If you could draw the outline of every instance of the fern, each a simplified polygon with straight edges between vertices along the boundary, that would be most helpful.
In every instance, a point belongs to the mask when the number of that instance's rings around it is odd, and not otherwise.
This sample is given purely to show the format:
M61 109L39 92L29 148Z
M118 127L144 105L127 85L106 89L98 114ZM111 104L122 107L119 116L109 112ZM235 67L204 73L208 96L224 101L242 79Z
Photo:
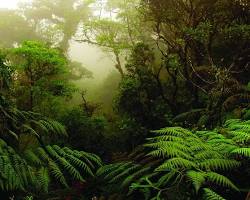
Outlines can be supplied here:
M33 165L36 166L40 166L42 165L42 161L40 159L37 154L33 153L35 152L31 150L28 150L24 152L24 155L25 159Z
M218 194L213 191L212 190L208 188L204 188L203 191L204 189L204 199L207 200L227 200L225 199Z
M229 171L240 167L242 162L233 155L240 155L243 159L249 157L248 139L249 135L249 121L233 120L228 120L222 128L209 131L198 131L194 132L180 127L168 127L153 132L154 136L147 139L147 143L143 145L145 154L139 151L132 153L127 162L123 162L105 165L99 169L97 174L105 179L108 184L117 184L127 191L130 187L129 194L137 190L142 191L145 195L150 197L151 194L160 194L169 188L185 184L184 181L188 181L194 189L197 196L199 196L204 186L226 187L237 191L239 190L232 181L220 173L225 172L229 173ZM205 199L224 199L208 188L204 188L204 195Z
M204 183L206 179L206 174L204 172L192 171L194 170L190 170L186 172L188 173L186 174L188 178L192 183L195 189L195 190L197 194L199 190L203 183Z
M6 99L3 95L4 90L9 90L12 77L11 70L6 64L5 56L0 52L0 94L0 149L0 189L2 192L17 193L29 192L30 188L33 191L38 190L44 193L49 192L51 180L56 180L66 187L74 180L84 181L84 179L93 176L97 168L102 165L101 159L96 155L81 151L72 150L69 148L49 145L42 139L54 136L65 137L67 134L64 126L55 120L49 119L37 113L17 109L8 99L13 99L8 95ZM28 137L32 141L36 141L31 145L22 143L24 137ZM25 148L20 148L21 146Z
M145 153L142 153L143 150L144 152L144 148L138 148L132 153L126 156L131 159L133 160L129 161L125 161L111 164L105 165L98 169L97 174L100 178L101 177L108 182L107 183L111 185L111 187L115 187L119 186L119 191L128 190L129 186L134 182L139 180L144 176L151 172L152 168L157 162L149 157L145 157Z
M174 177L178 174L178 171L174 170L170 170L172 171L166 173L165 175L161 176L157 182L157 187L161 187L167 185L165 184L172 183L169 181L172 181ZM155 176L157 173L153 174L151 174ZM149 177L151 176L147 175L148 178L151 178Z
M25 152L25 157L23 158L18 155L12 148L7 145L4 141L0 140L0 172L1 177L0 186L2 190L7 190L24 189L31 185L32 185L36 188L41 188L44 192L48 192L49 185L51 176L57 180L63 185L67 187L68 185L65 176L65 172L71 175L72 178L76 180L84 181L83 176L93 176L93 172L88 164L74 156L65 153L57 154L55 150L50 146L46 146L45 150L40 147L34 152L30 150ZM64 150L57 146L57 149L62 151Z
M158 171L175 169L182 168L190 168L198 166L196 165L197 164L191 161L180 157L175 157L177 158L172 158L166 161L161 165L157 168L155 169Z
M68 187L70 181L75 180L83 181L90 176L94 176L94 172L96 168L102 165L100 158L96 155L81 151L72 150L66 147L62 148L56 145L52 146L49 145L45 146L42 141L43 135L54 134L54 135L67 136L66 132L63 126L59 122L44 118L38 114L31 112L26 112L13 108L4 108L0 106L0 108L3 112L3 121L7 121L9 126L5 126L3 131L7 131L9 135L13 137L17 140L19 140L21 135L29 134L32 138L37 139L39 147L35 148L34 147L30 148L27 146L24 152L19 152L17 148L13 148L7 144L4 140L0 138L0 189L6 191L21 190L25 190L29 188L33 188L44 192L48 192L51 179L54 179L60 182L63 186Z
M118 167L104 177L104 179L109 179L114 177L118 175L122 172L128 167L131 166L132 163L130 162L124 162L126 163L121 163L118 165L116 166Z
M56 163L55 163L51 161L51 162L48 163L48 167L52 175L57 180L64 186L67 188L68 186L68 184L63 173Z
M19 189L24 190L24 188L28 186L29 182L27 181L32 179L29 177L31 174L30 169L27 163L16 153L14 149L7 145L4 141L0 139L0 169L2 177L0 182L2 183L0 185L2 190L7 190L11 191L12 190Z
M219 170L228 170L234 168L236 168L240 166L240 163L238 161L234 160L225 159L219 158L215 158L213 159L207 159L204 161L199 163L199 165L201 169L205 169L208 168L206 169Z
M235 149L230 153L235 154L241 155L246 157L250 157L250 148L238 148L236 149Z
M109 173L110 172L111 172L119 166L123 164L121 163L115 163L117 164L113 164L105 165L103 166L98 169L96 174L98 175L96 176L103 176Z
M150 167L144 167L134 173L125 178L123 182L122 181L122 185L123 187L128 186L133 182L141 177L146 173L146 174L149 173Z
M40 186L38 187L41 187L42 191L46 192L47 194L48 190L50 181L49 172L48 174L48 169L43 167L42 167L38 170L37 175L37 179Z
M239 189L226 177L220 174L213 172L207 172L206 174L206 178L209 179L207 180L217 184L218 185L219 185L231 188L237 191L239 191Z
M113 183L121 180L125 177L129 175L135 171L140 168L140 165L133 165L129 167L118 175L114 177L110 180L110 183Z
M166 127L168 128L159 129L161 130L154 131L152 132L162 135L168 135L172 136L183 137L181 136L185 137L189 135L194 135L191 132L181 127Z

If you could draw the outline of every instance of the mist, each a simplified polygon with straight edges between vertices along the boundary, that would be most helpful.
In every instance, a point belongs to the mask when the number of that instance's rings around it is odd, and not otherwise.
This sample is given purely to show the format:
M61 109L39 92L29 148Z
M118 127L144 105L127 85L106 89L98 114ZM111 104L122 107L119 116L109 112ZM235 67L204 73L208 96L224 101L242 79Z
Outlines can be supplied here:
M101 104L105 104L102 99L103 91L98 90L103 90L102 86L109 75L113 74L119 80L119 74L114 72L116 63L115 56L101 45L91 44L88 42L77 42L76 39L80 39L75 36L81 31L79 24L85 23L81 18L75 19L76 17L73 12L75 8L63 7L66 6L73 6L73 1L69 1L69 4L65 2L61 4L63 12L67 12L72 16L68 16L68 20L78 20L73 27L71 25L67 25L69 29L75 30L75 33L71 32L71 36L66 36L67 27L62 28L56 28L56 24L52 24L55 22L50 21L50 17L54 18L53 11L53 5L52 1L46 6L52 6L46 8L50 13L41 17L34 12L29 10L41 9L38 6L31 9L32 1L12 1L10 2L0 2L0 7L2 7L2 14L4 17L11 16L11 18L6 20L6 24L2 23L4 30L2 28L2 33L0 32L2 43L7 47L14 45L17 45L23 41L28 40L39 40L51 43L66 50L65 54L72 62L76 61L82 64L82 68L89 70L92 74L91 77L83 77L72 81L77 87L79 92L75 93L72 100L75 105L81 103L81 98L80 91L86 91L86 96L89 100L97 102ZM82 11L91 15L95 18L101 11L101 19L108 19L112 16L104 9L105 5L105 2L97 2L94 4L90 4L90 7L86 6ZM66 16L62 13L57 16L63 18ZM119 81L115 83L114 89L118 87ZM40 22L32 25L37 18ZM17 32L13 32L12 27L16 27ZM121 56L121 62L124 66L123 60L123 56ZM83 16L83 20L87 20L85 15ZM111 98L109 103L112 103ZM59 20L58 23L62 23ZM38 32L35 31L36 28Z
M250 200L250 38L250 7L249 0L0 0L0 199L7 200L201 200Z
M102 51L102 49L93 45L80 43L75 41L71 41L70 44L69 52L68 53L71 59L75 61L81 62L84 66L92 72L93 72L93 80L91 80L97 84L98 84L104 80L110 72L112 72L114 68L115 63L114 63L112 55L109 54Z

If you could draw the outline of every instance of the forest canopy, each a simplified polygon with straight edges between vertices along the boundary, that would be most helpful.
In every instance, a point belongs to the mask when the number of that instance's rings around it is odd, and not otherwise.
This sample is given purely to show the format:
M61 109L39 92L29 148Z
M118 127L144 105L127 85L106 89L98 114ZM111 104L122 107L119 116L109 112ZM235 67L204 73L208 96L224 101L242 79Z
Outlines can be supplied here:
M23 200L172 200L250 200L250 5L248 0L32 0L26 1L20 0L14 9L0 8L0 199ZM93 67L82 61L91 59L96 61Z

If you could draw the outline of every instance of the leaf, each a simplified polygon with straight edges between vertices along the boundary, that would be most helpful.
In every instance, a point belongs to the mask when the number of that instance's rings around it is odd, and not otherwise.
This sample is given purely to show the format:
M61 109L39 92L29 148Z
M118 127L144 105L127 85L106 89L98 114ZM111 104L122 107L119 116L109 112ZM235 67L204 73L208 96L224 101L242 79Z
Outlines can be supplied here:
M250 157L250 148L239 148L235 149L230 153L234 154L238 154L246 157Z
M203 189L204 191L204 199L207 200L227 200L225 199L210 189L209 188L205 188Z
M221 170L226 170L239 167L240 166L240 162L230 159L232 160L227 159L217 158L210 158L212 159L207 159L204 161L200 163L199 162L199 166L203 169L219 170L223 169Z
M207 180L211 181L212 182L221 186L223 186L231 188L237 191L239 191L239 189L226 177L220 174L213 172L207 172L206 175Z
M202 185L205 181L206 173L202 172L195 171L191 170L188 170L186 174L189 180L191 180L192 183L195 188L196 193L198 193L199 190Z

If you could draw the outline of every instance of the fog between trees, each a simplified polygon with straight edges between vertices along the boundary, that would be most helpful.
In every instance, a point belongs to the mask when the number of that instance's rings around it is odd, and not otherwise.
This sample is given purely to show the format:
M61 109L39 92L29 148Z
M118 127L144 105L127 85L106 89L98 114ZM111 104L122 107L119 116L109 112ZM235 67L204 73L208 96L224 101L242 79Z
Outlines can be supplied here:
M207 200L249 200L250 196L250 26L250 6L248 0L48 0L6 1L0 0L0 38L0 199L23 200Z

